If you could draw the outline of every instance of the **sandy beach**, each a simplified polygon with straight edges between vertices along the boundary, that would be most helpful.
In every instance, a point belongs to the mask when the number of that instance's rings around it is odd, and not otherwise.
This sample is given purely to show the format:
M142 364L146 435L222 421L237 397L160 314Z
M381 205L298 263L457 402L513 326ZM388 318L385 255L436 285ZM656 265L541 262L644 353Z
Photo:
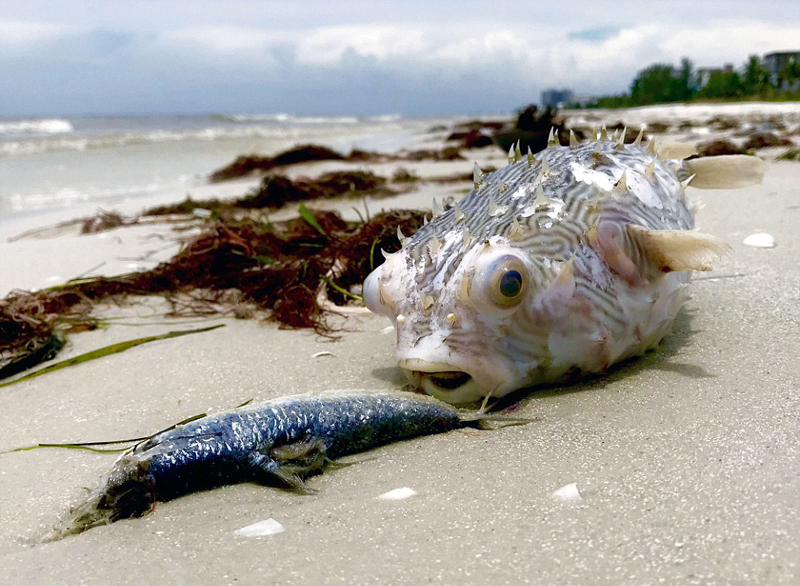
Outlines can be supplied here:
M394 444L346 460L357 464L311 478L312 496L249 484L225 487L158 504L153 514L43 545L32 542L109 469L115 456L75 450L42 449L0 455L0 584L198 584L743 584L791 585L800 583L800 269L800 162L773 160L780 150L763 149L768 169L762 185L729 192L688 190L705 204L697 217L699 228L728 242L734 250L716 270L694 279L691 299L660 349L584 383L535 391L523 399L514 414L534 419L530 424L489 431L460 431ZM59 360L126 339L203 325L225 324L215 331L150 344L0 390L0 451L35 443L101 440L147 435L192 415L229 409L246 401L330 389L397 389L404 384L386 319L368 314L334 318L342 337L332 342L306 330L287 330L261 320L164 318L165 301L139 297L128 304L102 306L100 314L116 318L107 329L73 335ZM50 215L21 216L0 225L0 296L15 288L40 288L62 282L101 264L93 274L112 274L151 267L176 253L181 244L169 226L134 226L81 237L74 228L44 237L7 241L18 233L84 214L84 206ZM596 121L638 123L691 119L695 125L666 135L696 143L724 135L703 124L711 116L738 116L755 126L760 118L781 114L797 132L800 107L747 105L581 112ZM333 162L309 163L288 169L292 178L350 166L389 176L401 165L423 179L471 172L472 163L501 166L507 157L497 148L462 151L464 161L361 164ZM430 208L432 197L462 196L469 184L422 183L410 193L367 202L370 209ZM253 178L192 188L194 199L240 195L259 182ZM183 199L185 192L178 190L120 203L119 210L131 214L153 204ZM285 528L280 534L257 538L237 536L237 529L271 518ZM314 209L335 209L357 220L358 199L310 203ZM778 244L769 250L745 246L742 240L756 232L770 233ZM380 499L384 493L405 486L417 493L404 500ZM552 493L574 482L581 499L565 500ZM292 205L271 215L273 221L293 216L298 208ZM432 137L420 134L413 146L424 147Z

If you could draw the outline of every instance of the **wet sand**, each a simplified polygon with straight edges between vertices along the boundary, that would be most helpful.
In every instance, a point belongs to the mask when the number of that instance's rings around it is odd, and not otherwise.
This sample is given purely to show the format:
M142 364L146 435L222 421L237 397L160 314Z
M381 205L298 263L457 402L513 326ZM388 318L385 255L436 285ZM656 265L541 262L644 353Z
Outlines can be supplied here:
M800 163L772 163L762 185L729 193L689 190L707 204L698 217L699 228L731 242L735 252L713 273L702 275L692 284L692 298L661 348L594 381L529 393L515 413L536 419L529 425L485 432L463 431L395 444L347 460L358 463L309 480L318 493L309 496L250 484L227 487L160 504L149 517L101 527L52 544L32 545L26 541L44 530L108 470L115 457L70 450L37 450L0 456L0 584L525 584L797 584L800 579L800 274L797 260L800 253ZM382 318L367 315L347 318L341 340L329 343L309 332L280 330L275 325L225 319L201 321L202 325L227 324L215 331L152 344L0 390L0 450L38 442L101 440L147 434L194 414L230 408L244 401L326 389L388 389L404 384L393 355L393 341ZM165 307L155 299L104 311L138 327L115 322L108 330L75 335L63 358L119 340L190 327L155 317ZM236 536L235 530L270 517L281 523L285 532L260 539ZM758 230L772 234L779 244L773 249L749 248L741 240ZM565 502L552 497L553 491L575 482L583 499ZM378 499L379 494L407 486L418 494L400 502ZM429 206L430 189L404 198L404 205ZM312 357L323 350L334 356Z

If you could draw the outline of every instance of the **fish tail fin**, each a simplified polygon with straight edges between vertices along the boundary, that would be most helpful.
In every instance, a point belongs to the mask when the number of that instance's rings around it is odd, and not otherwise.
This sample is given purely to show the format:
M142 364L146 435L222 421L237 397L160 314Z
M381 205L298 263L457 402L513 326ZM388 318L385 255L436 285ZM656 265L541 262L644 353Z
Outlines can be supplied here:
M80 504L71 508L60 522L41 538L42 542L56 541L70 535L77 534L96 526L109 524L119 520L143 516L154 510L155 498L155 484L151 475L147 473L141 463L132 459L119 460L107 481L95 490Z
M702 189L730 189L746 187L759 184L762 180L765 170L765 164L763 160L755 156L743 155L719 155L721 156L706 157L685 161L684 165L688 168L689 173L695 176L689 182L690 186Z
M521 425L526 425L537 420L536 418L517 417L499 413L488 414L486 413L475 413L473 414L460 414L459 419L464 427L468 427L485 430L491 430L499 427L503 427Z

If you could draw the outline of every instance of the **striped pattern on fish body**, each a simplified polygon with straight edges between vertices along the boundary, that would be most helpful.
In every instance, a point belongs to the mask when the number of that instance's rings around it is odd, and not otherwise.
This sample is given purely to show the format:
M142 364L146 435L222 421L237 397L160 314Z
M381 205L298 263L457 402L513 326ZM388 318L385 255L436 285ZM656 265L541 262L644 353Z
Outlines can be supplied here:
M439 398L453 403L473 401L489 394L498 397L516 389L602 371L615 362L650 349L665 336L687 295L686 286L692 270L708 270L711 262L724 251L724 245L712 237L694 232L694 210L683 189L696 169L681 160L662 160L637 144L625 145L619 140L600 140L572 146L552 146L534 156L516 156L508 166L485 176L476 170L474 190L424 226L365 281L365 298L370 309L391 319L396 328L398 362L413 383Z

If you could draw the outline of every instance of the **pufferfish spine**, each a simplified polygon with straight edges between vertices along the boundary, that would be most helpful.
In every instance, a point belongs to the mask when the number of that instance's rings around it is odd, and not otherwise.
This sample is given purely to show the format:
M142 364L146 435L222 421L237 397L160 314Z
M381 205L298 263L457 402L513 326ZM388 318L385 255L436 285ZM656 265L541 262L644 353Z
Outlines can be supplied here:
M523 158L513 146L509 166L487 175L474 166L474 189L454 206L442 211L405 242L403 248L368 277L363 288L368 308L391 319L396 329L398 362L412 383L443 400L453 403L474 401L490 395L498 398L517 389L603 371L614 363L652 348L666 335L687 296L686 287L692 270L707 270L728 248L720 240L694 231L694 209L684 190L687 184L707 188L744 186L760 181L764 165L758 158L737 156L687 161L660 158L658 153L686 155L690 150L672 145L641 144L641 133L633 144L624 144L625 132L610 139L604 128L596 141L560 146L555 138L546 150Z

